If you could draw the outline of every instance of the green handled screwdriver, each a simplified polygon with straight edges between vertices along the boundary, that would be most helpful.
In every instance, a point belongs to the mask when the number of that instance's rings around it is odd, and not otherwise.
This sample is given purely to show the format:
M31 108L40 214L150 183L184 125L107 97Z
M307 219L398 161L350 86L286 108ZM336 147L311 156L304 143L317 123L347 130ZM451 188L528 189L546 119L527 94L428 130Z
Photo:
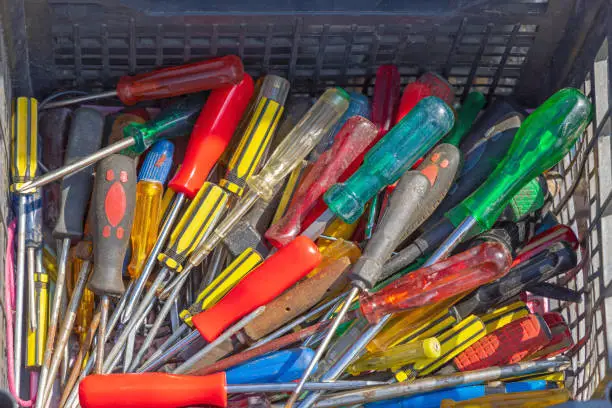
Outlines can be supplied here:
M569 150L590 121L592 112L592 107L587 98L577 89L569 88L557 92L527 118L519 130L507 154L487 180L470 196L449 212L448 216L459 226L427 261L424 266L430 266L444 257L472 227L477 226L482 229L488 229L495 221L509 200L527 183L545 170L555 165ZM377 323L368 327L359 338L354 341L354 345L323 375L322 381L330 381L339 376L360 352L384 326L392 315L387 315ZM301 403L300 408L308 408L316 402L321 393L314 393L307 396Z

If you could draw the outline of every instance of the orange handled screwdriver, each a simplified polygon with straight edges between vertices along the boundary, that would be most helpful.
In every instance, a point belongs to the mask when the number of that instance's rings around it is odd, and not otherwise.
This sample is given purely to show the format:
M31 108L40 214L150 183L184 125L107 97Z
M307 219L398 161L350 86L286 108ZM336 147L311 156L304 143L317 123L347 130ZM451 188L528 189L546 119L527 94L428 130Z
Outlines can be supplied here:
M241 81L244 74L242 62L239 57L232 55L174 67L166 68L138 75L121 77L115 90L63 100L46 104L43 108L50 109L105 98L117 96L125 105L132 105L140 101L161 99L223 87L235 84Z

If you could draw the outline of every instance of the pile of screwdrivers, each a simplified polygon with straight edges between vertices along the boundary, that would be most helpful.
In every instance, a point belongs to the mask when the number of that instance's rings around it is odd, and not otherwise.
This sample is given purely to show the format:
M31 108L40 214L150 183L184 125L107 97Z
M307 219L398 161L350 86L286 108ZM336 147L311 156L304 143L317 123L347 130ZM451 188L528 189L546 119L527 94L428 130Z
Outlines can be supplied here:
M443 78L428 71L401 89L398 67L386 64L378 69L372 97L334 87L317 96L291 94L289 80L270 74L253 81L237 56L228 56L119 79L117 90L70 99L17 97L13 108L11 173L16 217L16 244L9 243L7 259L17 259L5 272L5 301L13 319L7 319L10 388L22 406L51 407L268 407L275 403L289 407L383 406L408 407L544 407L572 399L564 384L574 340L562 315L548 306L548 299L580 303L582 294L552 281L570 281L580 266L580 243L572 230L552 217L547 172L568 153L591 120L592 106L577 89L562 89L530 113L510 98L490 100L476 91L456 100L454 88ZM30 401L22 398L24 372L29 371Z

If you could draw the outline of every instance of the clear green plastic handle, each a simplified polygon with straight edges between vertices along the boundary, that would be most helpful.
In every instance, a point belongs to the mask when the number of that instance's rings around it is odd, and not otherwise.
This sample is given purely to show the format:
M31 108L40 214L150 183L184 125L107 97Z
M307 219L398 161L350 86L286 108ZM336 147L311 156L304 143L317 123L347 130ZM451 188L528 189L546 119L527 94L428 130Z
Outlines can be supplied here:
M346 182L337 184L331 187L324 196L324 200L331 211L345 222L350 224L356 221L363 212L365 204L382 188L397 181L413 164L429 150L454 126L454 115L451 109L442 99L435 97L429 97L422 100L373 147L364 158L364 163Z
M582 134L591 119L592 107L587 98L577 89L567 88L557 92L527 117L517 133L507 154L488 178L477 190L446 214L454 225L458 225L469 216L473 217L483 229L490 229L510 199L528 182L560 161L575 143L580 134Z
M327 134L348 108L350 99L350 95L341 88L330 88L324 92L317 101L278 146L270 157L262 170L258 174L247 179L248 186L266 201L272 200L275 186L279 184L283 178L289 174L298 163L316 146L323 136Z

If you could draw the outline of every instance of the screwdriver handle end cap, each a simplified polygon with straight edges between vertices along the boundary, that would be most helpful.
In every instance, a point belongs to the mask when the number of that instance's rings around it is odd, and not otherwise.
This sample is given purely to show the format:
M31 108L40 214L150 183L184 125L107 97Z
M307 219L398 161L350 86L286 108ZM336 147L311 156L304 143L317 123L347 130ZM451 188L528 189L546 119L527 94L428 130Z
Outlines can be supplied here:
M227 407L226 378L225 371L205 376L186 376L158 373L91 375L84 378L79 385L79 402L82 408L105 408L111 406L115 408L134 408L141 407L174 408L180 406L195 406L208 405L218 407Z

